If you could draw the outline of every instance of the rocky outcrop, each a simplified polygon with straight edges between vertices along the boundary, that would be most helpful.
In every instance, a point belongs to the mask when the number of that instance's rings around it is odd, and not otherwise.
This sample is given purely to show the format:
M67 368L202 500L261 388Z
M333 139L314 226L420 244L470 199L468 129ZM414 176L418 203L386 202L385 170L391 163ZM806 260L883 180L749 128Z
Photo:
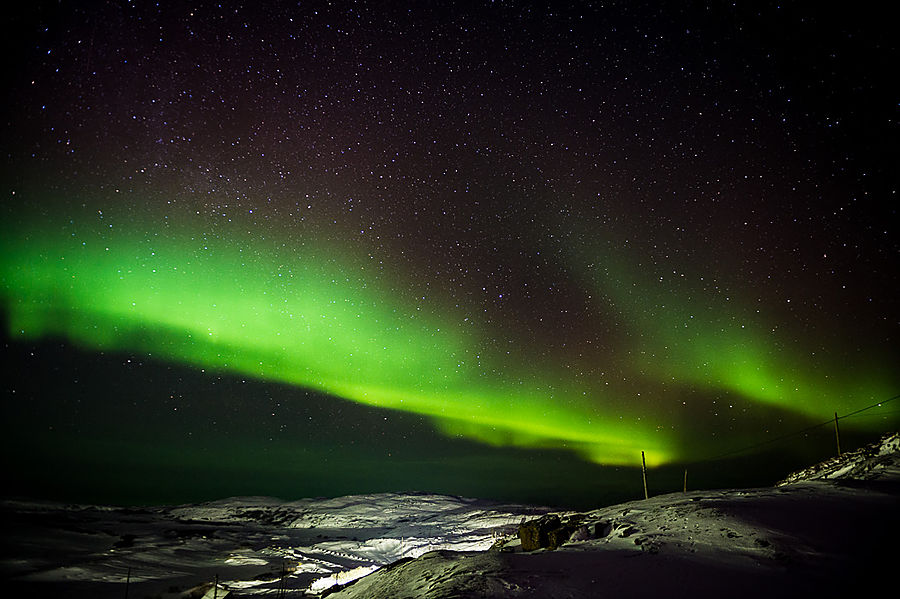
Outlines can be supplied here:
M518 535L521 542L522 551L532 551L543 548L556 549L568 540L576 530L580 529L583 516L579 515L573 516L564 522L556 514L551 514L523 523L519 527Z

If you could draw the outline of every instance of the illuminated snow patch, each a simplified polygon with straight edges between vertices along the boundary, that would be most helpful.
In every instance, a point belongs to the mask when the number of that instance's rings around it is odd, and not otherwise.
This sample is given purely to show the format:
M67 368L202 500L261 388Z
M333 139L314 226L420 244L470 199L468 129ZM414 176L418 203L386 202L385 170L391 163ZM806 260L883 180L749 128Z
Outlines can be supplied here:
M266 566L269 562L264 559L237 554L233 554L225 560L225 563L231 565L259 565Z
M339 572L329 576L317 579L311 583L308 590L317 593L321 592L336 585L343 585L367 575L379 569L379 566L363 566L348 570Z

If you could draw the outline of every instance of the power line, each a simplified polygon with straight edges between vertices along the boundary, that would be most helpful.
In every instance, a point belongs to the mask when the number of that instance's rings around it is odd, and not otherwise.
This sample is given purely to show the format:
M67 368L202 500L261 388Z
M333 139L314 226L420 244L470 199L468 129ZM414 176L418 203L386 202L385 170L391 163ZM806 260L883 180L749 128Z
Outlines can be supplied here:
M824 426L833 424L835 419L830 419L826 421L800 430L758 443L730 451L708 458L707 461L711 461L774 443L806 433ZM838 420L850 417L865 411L882 405L895 400L900 399L900 393L894 396L842 416L838 416Z
M900 413L900 409L896 409L898 410L893 410L860 415L860 414L853 415L852 417L856 418L861 416L866 417L877 417L896 414ZM842 418L847 418L851 416L846 416Z
M881 406L882 404L890 402L900 398L900 394L898 394L888 399L869 406L855 411L843 416L837 417L840 419L849 417L872 408Z

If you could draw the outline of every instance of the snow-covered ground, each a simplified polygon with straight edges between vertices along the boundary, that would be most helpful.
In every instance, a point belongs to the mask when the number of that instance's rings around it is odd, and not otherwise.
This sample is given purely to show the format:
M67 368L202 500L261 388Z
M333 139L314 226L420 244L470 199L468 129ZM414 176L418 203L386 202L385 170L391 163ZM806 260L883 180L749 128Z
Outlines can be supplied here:
M900 488L900 434L880 443L796 473L775 487L676 493L580 513L557 513L570 538L556 550L523 551L516 534L521 518L541 519L548 510L427 494L383 494L288 502L265 498L237 498L197 505L136 509L5 501L0 504L4 541L0 574L15 597L123 597L127 579L130 598L158 597L164 599L200 597L215 577L235 596L278 596L280 588L297 597L330 592L329 598L478 597L693 597L822 596L864 597L880 582L891 583L899 533L897 492Z
M312 586L320 591L337 582L344 582L402 558L412 558L437 549L485 551L501 537L514 534L522 517L545 513L546 509L438 495L391 493L286 502L270 498L242 497L195 505L152 508L120 508L12 501L0 502L4 538L0 574L20 595L38 597L61 593L68 597L122 597L128 581L130 597L185 597L204 588L217 576L221 584L239 596L270 595L283 588L300 596Z
M775 487L671 494L604 508L583 514L559 513L561 522L571 521L572 538L556 550L522 551L518 539L486 552L459 553L439 551L378 571L329 596L333 599L363 598L512 597L546 598L617 597L870 597L896 586L893 575L898 556L900 468L900 435L895 434L874 445L794 474Z

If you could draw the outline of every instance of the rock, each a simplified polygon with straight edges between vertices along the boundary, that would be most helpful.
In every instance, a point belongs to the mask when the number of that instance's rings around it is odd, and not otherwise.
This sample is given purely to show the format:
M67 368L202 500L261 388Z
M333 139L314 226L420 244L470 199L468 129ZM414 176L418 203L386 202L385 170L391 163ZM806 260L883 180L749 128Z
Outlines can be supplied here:
M560 528L561 523L558 516L554 515L547 515L540 518L526 522L520 525L518 533L523 551L532 551L544 547L550 547L548 535L549 532Z
M551 549L556 549L569 539L571 532L567 527L563 526L558 528L548 531L547 536L547 547Z
M556 549L570 540L586 540L592 538L591 531L583 522L585 517L582 513L569 516L564 522L556 515L551 514L528 522L520 523L518 534L523 551L532 551L543 548Z
M596 538L601 538L605 537L611 533L612 527L611 523L606 521L599 521L594 526L594 531L593 536Z
M589 529L586 525L581 525L573 532L569 539L571 541L585 541L593 538Z

